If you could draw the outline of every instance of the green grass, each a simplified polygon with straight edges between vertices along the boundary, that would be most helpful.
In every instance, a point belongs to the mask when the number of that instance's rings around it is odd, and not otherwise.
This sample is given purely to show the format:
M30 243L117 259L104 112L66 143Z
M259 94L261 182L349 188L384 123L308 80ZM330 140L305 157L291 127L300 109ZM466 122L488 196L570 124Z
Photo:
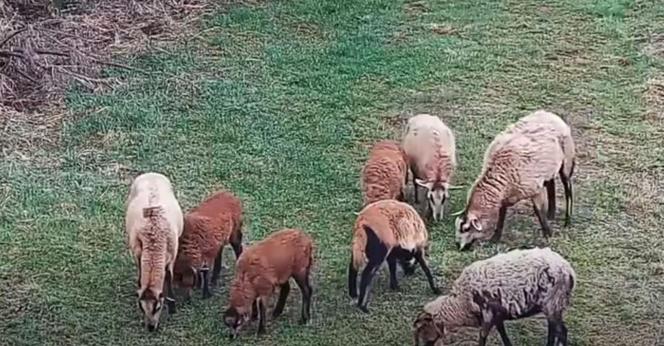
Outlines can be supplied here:
M360 206L359 169L373 140L398 137L405 117L421 111L439 115L456 131L460 156L457 184L470 184L480 169L484 149L498 131L528 112L542 107L565 115L574 127L579 152L573 227L558 232L550 242L543 241L529 207L509 218L503 243L460 254L454 247L453 219L429 227L432 243L431 264L446 289L466 264L518 245L549 245L569 259L577 270L578 286L567 318L572 345L664 345L664 237L660 228L664 218L664 125L646 115L647 80L662 74L663 57L648 55L643 37L664 30L664 3L652 1L599 0L509 1L301 1L270 1L256 6L233 6L206 19L207 35L167 53L157 53L134 62L139 67L156 73L148 79L138 79L110 93L96 96L72 92L67 103L79 116L65 123L61 147L31 151L28 160L3 160L0 169L0 344L222 344L228 341L220 315L227 299L227 284L207 302L197 296L163 321L162 331L152 336L142 329L135 301L135 270L124 241L124 206L131 170L155 170L171 176L184 209L190 208L216 188L226 187L242 198L246 206L248 240L254 241L282 227L299 227L313 235L317 244L314 319L310 326L298 326L299 294L295 289L283 317L268 324L268 335L258 338L248 331L235 345L402 345L411 342L410 325L423 303L433 299L420 270L415 277L402 279L400 293L388 291L385 271L375 282L370 315L364 315L348 304L345 273L352 222ZM508 332L516 345L545 344L546 326L541 318L507 323ZM466 194L456 191L451 210L461 209ZM448 26L455 31L449 35L433 29ZM233 273L223 272L226 283ZM464 338L475 341L474 331Z

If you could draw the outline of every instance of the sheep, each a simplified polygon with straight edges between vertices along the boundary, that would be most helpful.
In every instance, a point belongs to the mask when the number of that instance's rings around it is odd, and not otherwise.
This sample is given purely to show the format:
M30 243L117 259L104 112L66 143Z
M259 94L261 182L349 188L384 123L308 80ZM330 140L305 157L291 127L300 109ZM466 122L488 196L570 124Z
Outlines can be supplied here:
M449 333L461 327L469 327L480 328L479 346L484 346L491 330L495 325L504 345L512 346L505 329L504 321L525 318L542 313L546 316L548 323L548 346L559 345L567 345L568 332L563 319L563 315L570 304L576 280L576 274L570 263L557 253L547 248L518 249L475 262L465 268L454 283L449 294L442 296L426 304L413 323L415 345L437 345L443 342Z
M456 167L455 137L452 131L438 117L427 114L420 114L411 117L408 121L402 141L402 145L408 159L412 174L415 203L418 203L418 185L424 187L427 192L427 198L430 214L435 221L442 220L445 202L449 199L450 184Z
M428 246L428 234L424 223L419 215L413 207L405 203L394 200L380 200L365 207L360 213L354 225L350 261L348 269L348 286L351 299L357 299L357 275L362 266L366 265L362 273L360 284L360 294L356 304L361 311L368 313L368 297L372 279L382 263L387 259L390 275L390 289L398 290L398 284L396 276L396 263L400 262L407 274L412 274L414 269L408 262L414 258L420 265L426 275L431 289L434 293L439 294L439 290L434 283L433 277L424 256Z
M544 111L536 111L524 117L497 136L489 146L485 154L482 172L474 183L469 192L465 209L452 215L460 215L455 222L457 243L461 250L468 249L474 241L490 239L497 242L501 237L507 208L524 199L532 199L534 212L538 219L544 236L548 238L552 232L546 219L554 219L555 212L555 192L554 179L558 173L565 188L566 207L565 228L570 224L572 204L572 185L571 178L575 165L575 149L570 127L557 115ZM546 198L549 204L546 218L543 213Z
M143 314L144 324L149 331L155 331L159 326L160 317L165 299L170 313L175 313L175 304L172 287L173 269L178 249L178 239L183 230L183 218L182 211L174 193L173 187L169 179L160 173L146 173L136 177L130 188L127 204L125 223L129 247L133 254L138 271L138 305ZM166 298L162 291L166 288Z
M191 290L197 281L198 276L203 289L203 299L211 296L209 284L215 285L220 275L223 249L228 243L232 246L237 260L242 252L242 234L243 214L241 201L230 192L220 191L210 196L197 207L188 212L184 218L184 231L179 240L179 250L174 269L174 283L178 286L186 289L186 296L189 297ZM212 267L212 278L208 277L209 268Z
M363 195L363 206L382 199L391 199L404 200L403 190L407 180L407 164L405 155L398 142L391 140L383 140L375 143L362 170L362 175L361 184Z
M313 262L314 243L310 236L298 229L286 229L273 233L261 241L245 249L237 261L235 276L230 288L229 306L223 316L225 325L231 329L231 338L236 338L242 328L249 320L251 311L254 318L258 314L259 321L258 334L265 334L266 314L266 308L273 293L278 285L280 291L278 300L272 314L273 319L278 317L283 311L286 300L290 290L289 278L293 278L301 291L302 297L302 306L300 323L306 324L310 317L310 309L313 290L310 282L310 278Z

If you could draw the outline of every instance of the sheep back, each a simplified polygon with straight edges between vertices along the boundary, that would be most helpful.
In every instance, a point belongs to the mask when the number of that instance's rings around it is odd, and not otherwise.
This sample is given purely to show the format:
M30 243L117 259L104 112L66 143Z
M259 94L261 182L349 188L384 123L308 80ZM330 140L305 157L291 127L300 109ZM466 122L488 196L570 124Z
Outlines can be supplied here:
M408 169L405 154L397 142L390 140L384 140L376 143L372 148L368 158L362 170L361 186L363 193L363 201L364 205L383 199L401 199Z
M427 246L428 239L428 235L425 224L415 209L406 203L394 200L381 200L368 205L361 211L357 218L353 228L352 252L353 260L353 266L357 269L363 266L366 261L365 251L367 242L367 235L365 230L365 226L370 227L376 234L383 244L385 244L389 249L399 247L406 250L422 249Z
M427 181L447 183L451 180L456 164L455 137L451 129L441 121L438 117L427 114L421 114L411 117L408 121L402 143L405 152L408 158L410 166L418 177Z

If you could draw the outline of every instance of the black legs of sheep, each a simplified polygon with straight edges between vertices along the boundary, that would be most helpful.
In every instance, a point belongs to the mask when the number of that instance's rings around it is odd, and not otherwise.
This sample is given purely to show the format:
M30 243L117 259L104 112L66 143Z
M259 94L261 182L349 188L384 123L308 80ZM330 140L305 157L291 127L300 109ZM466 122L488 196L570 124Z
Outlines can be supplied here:
M573 174L574 164L572 164L572 168L570 174L568 175L565 174L563 168L561 168L560 173L560 179L563 184L565 196L566 204L566 208L565 221L564 226L566 227L570 225L573 205L573 194L571 178L572 172Z
M547 346L559 346L557 345L567 346L568 344L567 338L568 334L568 331L564 323L561 318L557 317L558 318L548 318L548 331Z
M544 182L544 185L547 191L547 200L548 204L547 211L547 220L555 220L556 205L555 186L555 182L554 178L549 180Z

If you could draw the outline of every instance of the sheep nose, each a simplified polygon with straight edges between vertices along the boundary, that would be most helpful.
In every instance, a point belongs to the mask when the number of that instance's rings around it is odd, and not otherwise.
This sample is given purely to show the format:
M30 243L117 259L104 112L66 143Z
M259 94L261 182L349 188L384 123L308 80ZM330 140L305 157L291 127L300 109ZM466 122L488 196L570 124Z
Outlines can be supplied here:
M149 332L152 332L156 330L155 326L153 325L149 325L151 324L147 325L147 328Z
M469 243L463 244L463 245L459 242L457 240L456 244L460 251L466 251L470 250L471 246L471 244Z

